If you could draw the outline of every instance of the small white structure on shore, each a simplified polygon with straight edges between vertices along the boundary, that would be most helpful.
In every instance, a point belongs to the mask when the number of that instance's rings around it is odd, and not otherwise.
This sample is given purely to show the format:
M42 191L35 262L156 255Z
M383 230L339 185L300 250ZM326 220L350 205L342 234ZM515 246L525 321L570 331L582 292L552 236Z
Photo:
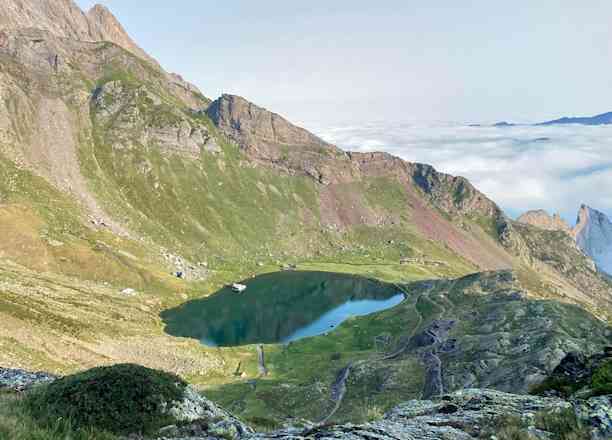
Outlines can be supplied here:
M243 284L235 283L234 282L231 286L231 287L234 292L241 293L247 289L247 286Z
M127 289L123 289L120 293L125 296L135 296L137 293L135 289L131 288L125 288Z

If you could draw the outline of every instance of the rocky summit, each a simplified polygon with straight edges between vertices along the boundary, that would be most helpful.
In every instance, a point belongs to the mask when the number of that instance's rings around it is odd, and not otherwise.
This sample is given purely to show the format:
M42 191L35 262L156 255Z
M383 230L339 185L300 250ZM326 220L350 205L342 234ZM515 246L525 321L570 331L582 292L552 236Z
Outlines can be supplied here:
M83 12L72 0L3 0L0 4L0 391L0 438L88 438L106 440L124 435L172 438L493 438L558 438L560 430L581 438L607 438L609 403L607 363L590 362L611 343L612 280L607 274L611 226L605 215L584 206L575 229L539 210L514 220L466 178L442 173L430 165L406 161L387 153L346 151L273 112L234 94L211 98L179 75L168 72L130 37L122 25L104 5ZM244 334L244 323L233 321L233 298L246 298L242 311L259 334L282 335L289 320L296 331L311 325L341 304L339 291L356 304L362 297L350 291L347 274L361 277L367 286L384 286L399 299L395 306L362 316L347 316L312 333L317 335L280 343L218 347L190 332L173 335L172 316L186 317L181 323L203 320L190 306L210 297L228 300L209 314L220 327ZM333 273L338 281L302 285L316 301L296 301L290 313L278 282L266 287L269 297L259 302L251 285L262 275L279 271ZM157 392L133 400L140 387L102 386L109 412L97 414L102 401L91 369L128 364L155 392L159 379L171 395L160 403ZM114 405L124 400L140 423L127 416L117 435L99 426L128 414ZM86 407L75 425L68 423L81 404ZM121 374L121 383L137 375Z
M562 219L558 213L556 213L551 216L544 210L533 210L525 213L516 219L518 222L532 225L546 230L555 231L564 231L570 234L572 228Z

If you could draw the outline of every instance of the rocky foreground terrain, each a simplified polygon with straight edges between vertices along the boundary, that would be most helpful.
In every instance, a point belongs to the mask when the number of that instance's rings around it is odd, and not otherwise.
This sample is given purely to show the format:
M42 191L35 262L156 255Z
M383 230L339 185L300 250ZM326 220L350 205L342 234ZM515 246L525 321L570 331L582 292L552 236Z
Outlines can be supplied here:
M175 424L165 426L150 438L182 440L223 439L353 439L459 440L500 438L505 439L516 438L529 439L569 438L562 435L574 435L570 438L602 440L612 437L612 394L588 397L588 385L580 390L583 397L568 399L512 394L486 389L465 389L449 394L437 395L434 400L411 400L392 409L380 419L363 425L346 424L342 425L322 424L300 421L301 427L288 427L272 432L258 433L243 422L205 398L190 387L186 387L180 400L167 402L163 407L163 412L171 417ZM589 360L573 352L564 359L551 377L572 375L588 379L594 374L593 364L600 367L606 362L612 363L612 346L608 351ZM26 388L54 381L53 377L19 371L2 371L2 386L22 391ZM135 369L130 366L119 366L118 369ZM112 403L129 407L126 403ZM73 385L73 393L79 389ZM129 436L132 440L140 436ZM556 394L551 389L548 394ZM608 389L612 382L607 382Z

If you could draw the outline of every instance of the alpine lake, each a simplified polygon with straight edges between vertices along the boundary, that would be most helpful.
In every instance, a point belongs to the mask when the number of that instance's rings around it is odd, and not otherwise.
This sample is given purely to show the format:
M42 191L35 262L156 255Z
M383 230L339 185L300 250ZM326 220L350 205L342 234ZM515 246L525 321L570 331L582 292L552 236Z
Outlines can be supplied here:
M325 334L333 330L350 317L367 315L394 307L405 299L405 295L396 286L368 278L351 275L326 272L300 271L281 271L262 275L240 282L247 288L240 293L228 286L205 298L191 301L162 313L162 318L166 325L166 332L174 336L199 339L203 345L221 347L240 346L254 344L285 344L304 338Z

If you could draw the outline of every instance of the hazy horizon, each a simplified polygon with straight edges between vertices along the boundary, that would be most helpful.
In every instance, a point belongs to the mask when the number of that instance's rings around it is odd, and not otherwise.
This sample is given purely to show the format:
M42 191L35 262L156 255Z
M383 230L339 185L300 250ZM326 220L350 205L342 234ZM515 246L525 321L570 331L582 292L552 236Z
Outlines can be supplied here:
M116 15L135 40L167 69L178 73L198 85L207 96L214 98L224 92L239 94L308 127L323 120L344 123L369 120L484 122L511 120L521 122L545 120L567 115L590 115L612 110L612 87L602 87L609 83L608 72L612 71L611 30L612 3L592 0L578 4L568 1L515 2L510 6L484 1L455 2L448 0L427 4L394 0L375 3L357 0L311 1L306 5L276 1L252 2L241 0L225 3L189 0L171 3L154 0L145 3L122 0L77 0L84 10L96 3L104 4Z

